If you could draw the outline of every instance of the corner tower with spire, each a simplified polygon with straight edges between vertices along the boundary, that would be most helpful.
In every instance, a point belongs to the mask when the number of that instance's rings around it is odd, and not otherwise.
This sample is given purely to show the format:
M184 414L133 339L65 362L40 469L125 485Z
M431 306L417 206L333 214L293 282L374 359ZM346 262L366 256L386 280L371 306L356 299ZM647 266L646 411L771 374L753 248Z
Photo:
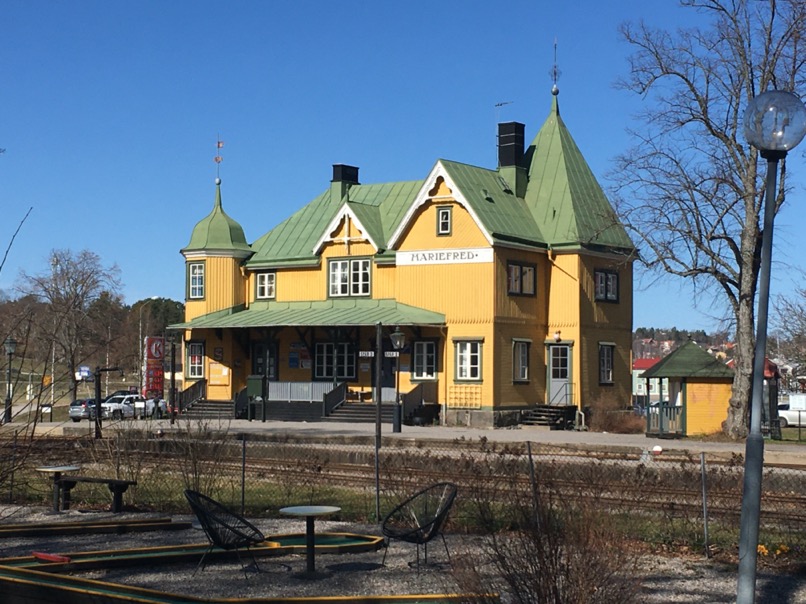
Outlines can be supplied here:
M243 261L252 255L252 250L247 242L242 226L225 212L222 205L221 190L221 180L218 176L215 180L216 191L212 211L195 225L188 244L180 250L186 261L186 320L208 313L230 308L243 304L245 300L244 288L235 286L242 278L240 267Z

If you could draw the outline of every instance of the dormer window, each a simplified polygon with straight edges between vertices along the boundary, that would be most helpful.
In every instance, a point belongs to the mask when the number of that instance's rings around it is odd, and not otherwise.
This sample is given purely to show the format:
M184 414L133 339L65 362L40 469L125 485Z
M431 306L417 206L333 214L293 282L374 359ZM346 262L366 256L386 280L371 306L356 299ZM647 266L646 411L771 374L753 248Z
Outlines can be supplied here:
M451 235L452 229L452 208L449 206L437 206L437 236L447 236Z
M359 259L341 259L331 260L329 264L329 297L370 296L371 272L370 259L366 258Z
M256 276L256 299L275 299L275 293L276 273L272 272L267 272L265 273L258 273Z

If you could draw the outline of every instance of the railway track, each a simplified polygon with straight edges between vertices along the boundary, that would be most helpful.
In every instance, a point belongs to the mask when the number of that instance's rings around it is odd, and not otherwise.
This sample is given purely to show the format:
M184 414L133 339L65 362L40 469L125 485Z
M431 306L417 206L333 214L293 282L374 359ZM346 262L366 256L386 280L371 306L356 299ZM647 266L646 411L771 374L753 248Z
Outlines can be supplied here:
M698 515L702 514L702 490L699 463L693 460L653 462L650 481L636 471L642 462L623 455L572 452L550 455L544 450L533 454L540 488L544 495L598 504L612 511L653 512L675 516ZM404 493L419 485L448 480L479 496L510 497L516 492L529 493L530 485L527 458L521 448L511 448L509 452L473 452L463 448L434 452L388 448L381 451L380 479L382 491ZM321 444L295 445L250 443L245 467L238 453L240 442L226 449L233 456L226 460L216 459L200 460L215 467L217 473L238 476L243 472L253 481L264 480L287 485L309 483L321 487L351 487L359 489L375 489L374 450L364 445ZM762 517L770 523L805 526L806 519L806 471L782 466L765 466L768 475L762 500ZM708 512L711 517L733 519L740 515L742 466L728 463L709 463L709 472L715 472L713 480L707 479ZM83 439L37 439L35 449L29 450L28 466L66 461L81 455L81 448L92 446ZM146 440L142 451L129 454L143 455L142 472L146 473L152 464L178 464L180 455L163 441L157 454ZM505 482L484 475L485 463L491 461L520 470ZM784 482L776 475L784 471L798 477L795 487L772 491L769 487ZM584 470L584 479L573 477ZM347 456L350 462L337 461Z

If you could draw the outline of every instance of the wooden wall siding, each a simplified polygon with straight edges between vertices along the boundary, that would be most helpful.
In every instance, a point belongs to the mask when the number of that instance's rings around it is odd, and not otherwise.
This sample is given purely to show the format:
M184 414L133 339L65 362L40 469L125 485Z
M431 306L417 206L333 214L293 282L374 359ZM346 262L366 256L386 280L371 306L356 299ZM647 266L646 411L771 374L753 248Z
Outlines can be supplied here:
M497 352L491 360L495 363L495 385L494 400L499 401L495 408L522 407L545 402L546 361L543 329L536 329L535 326L497 322L495 348ZM529 383L514 383L513 378L513 338L531 339L529 365Z
M201 300L186 300L186 309L185 318L188 320L204 314L228 308L243 303L245 299L244 294L243 280L238 259L221 257L206 257L205 262L205 298ZM197 258L188 262L197 262Z
M231 258L208 257L206 261L206 290L207 312L213 312L219 310L226 309L244 302L243 295L243 283L240 268L240 260Z
M546 324L547 318L547 298L541 290L546 289L546 255L538 253L496 248L495 315L497 319L504 319L508 318L536 323ZM517 262L535 266L535 296L508 295L508 262Z
M709 434L721 431L721 425L726 416L731 392L731 383L726 381L708 380L695 382L687 381L686 386L686 435L692 435Z
M287 269L278 269L276 279L276 300L280 302L287 302L305 300L323 300L327 298L328 285L327 280L327 267L326 263L322 266ZM254 296L254 289L252 295Z
M494 294L492 286L495 282L494 262L484 264L456 264L417 266L397 266L396 298L401 302L445 314L447 324L475 324L489 322L493 316L494 304Z
M424 250L462 248L485 247L489 245L487 240L471 216L464 207L453 201L445 200L427 202L416 213L406 232L398 248L402 250ZM436 207L448 205L452 208L452 231L450 236L437 236L437 214Z
M371 290L373 299L394 299L396 296L397 270L394 265L372 265L372 281Z
M575 254L556 254L550 262L549 276L548 325L551 334L558 328L562 331L563 339L571 339L577 336L579 328L580 304L580 288L579 277L580 267L579 256Z
M632 265L605 258L586 256L581 256L580 261L580 283L582 288L581 297L584 302L581 307L580 322L584 325L599 325L604 324L625 329L632 330L632 308L633 294ZM619 303L595 301L594 271L599 269L616 271L619 276Z
M629 408L631 401L632 373L631 368L631 340L629 332L625 335L624 330L591 327L583 328L581 337L575 348L577 347L581 365L576 365L575 383L579 406L588 406L597 401L616 401L622 408ZM611 342L616 344L615 355L613 361L613 384L602 385L599 381L599 342Z

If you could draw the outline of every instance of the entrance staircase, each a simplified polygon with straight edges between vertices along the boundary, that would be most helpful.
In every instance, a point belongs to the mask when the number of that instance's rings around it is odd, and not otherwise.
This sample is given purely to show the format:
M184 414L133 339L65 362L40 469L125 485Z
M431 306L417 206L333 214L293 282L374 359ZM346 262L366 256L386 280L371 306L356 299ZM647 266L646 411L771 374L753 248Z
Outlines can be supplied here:
M214 400L202 399L194 402L187 407L182 414L182 418L193 419L203 419L208 420L212 419L221 420L229 420L234 419L235 413L234 402L230 400Z
M335 422L360 423L375 423L377 410L375 404L369 403L351 403L347 402L334 409L328 418L322 418L326 421ZM394 414L395 407L393 403L382 403L381 408L381 423L392 423Z
M574 429L576 416L576 406L562 406L540 405L522 413L521 421L522 425L546 426L553 430L557 430Z

